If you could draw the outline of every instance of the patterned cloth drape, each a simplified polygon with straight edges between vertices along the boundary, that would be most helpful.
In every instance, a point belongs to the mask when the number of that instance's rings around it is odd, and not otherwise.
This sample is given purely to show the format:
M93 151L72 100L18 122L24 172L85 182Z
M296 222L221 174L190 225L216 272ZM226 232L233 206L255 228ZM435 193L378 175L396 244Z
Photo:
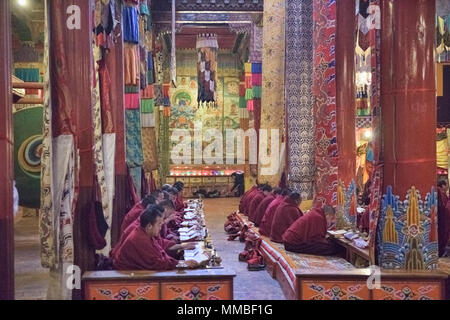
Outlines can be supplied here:
M313 94L315 99L314 106L315 130L315 166L316 166L314 203L318 205L322 203L335 206L337 203L337 191L338 179L336 115L336 106L335 59L336 15L336 0L318 0L314 2L313 24L314 22L313 39L314 54L313 59L314 66L313 79Z
M263 52L262 63L263 72L262 86L263 88L261 102L261 129L267 129L271 141L271 129L279 130L279 150L281 150L281 139L284 134L284 124L285 100L284 91L285 83L284 79L285 61L285 18L286 6L285 1L279 0L266 0L264 4ZM267 154L271 156L272 166L258 166L259 173L258 180L261 183L267 182L274 186L278 186L280 181L281 176L279 160L279 154L271 155L272 149L270 141L267 145ZM266 174L265 169L278 167L278 172L274 174ZM254 123L257 125L257 118ZM269 173L274 172L268 169ZM259 152L263 151L260 148Z
M141 129L141 102L140 89L146 90L147 86L147 78L145 73L148 69L146 65L147 55L145 48L141 47L145 39L143 32L145 33L147 21L147 16L144 4L142 13L138 10L143 6L138 6L138 1L135 2L126 2L123 11L123 29L125 45L124 44L125 74L125 89L127 93L125 95L126 143L126 159L130 174L132 177L137 196L141 197L142 166L144 161L143 156ZM144 106L144 109L149 109Z
M314 199L314 174L315 170L314 151L314 100L312 91L313 75L313 0L287 0L286 25L286 38L290 41L286 41L286 65L285 69L286 85L286 108L287 142L289 186L295 190L300 191L303 199Z
M218 43L216 35L208 34L202 34L197 36L197 42L196 46L198 53L198 62L197 66L198 70L198 96L197 100L199 104L206 103L217 103L217 70L218 64L217 60L218 52Z

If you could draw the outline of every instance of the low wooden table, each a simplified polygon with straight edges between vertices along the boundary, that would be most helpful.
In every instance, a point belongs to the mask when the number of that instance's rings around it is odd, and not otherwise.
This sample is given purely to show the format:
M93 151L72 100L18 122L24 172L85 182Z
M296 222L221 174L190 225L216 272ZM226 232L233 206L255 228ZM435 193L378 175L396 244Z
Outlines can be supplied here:
M368 247L364 249L356 247L353 242L343 237L337 237L329 232L328 233L331 240L340 247L344 248L346 253L345 255L345 259L357 267L368 267L370 264L369 251Z
M192 270L155 272L157 271L104 271L86 272L83 276L82 280L83 284L83 296L85 300L218 300L233 300L233 279L236 275L234 271L223 269L196 269Z

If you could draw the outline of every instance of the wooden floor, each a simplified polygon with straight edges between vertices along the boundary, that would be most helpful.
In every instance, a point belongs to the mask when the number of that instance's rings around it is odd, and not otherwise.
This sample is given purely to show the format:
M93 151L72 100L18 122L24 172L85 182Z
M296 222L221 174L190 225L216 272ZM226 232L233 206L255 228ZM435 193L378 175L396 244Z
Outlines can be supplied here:
M217 250L227 268L233 269L237 274L234 283L234 296L236 300L258 299L263 300L285 300L284 295L277 281L271 278L266 271L258 271L248 272L246 263L238 262L238 255L243 249L244 245L237 240L231 242L226 240L227 236L224 231L223 227L226 217L230 212L235 211L238 205L239 198L231 198L227 199L206 199L204 204L207 226ZM32 216L23 218L15 224L15 298L21 300L29 300L46 299L49 280L48 270L41 268L38 229L38 217Z
M49 274L48 269L41 268L40 259L39 234L38 217L33 215L22 218L15 223L15 264L14 268L15 272L15 299L20 300L41 300L46 299L49 280Z

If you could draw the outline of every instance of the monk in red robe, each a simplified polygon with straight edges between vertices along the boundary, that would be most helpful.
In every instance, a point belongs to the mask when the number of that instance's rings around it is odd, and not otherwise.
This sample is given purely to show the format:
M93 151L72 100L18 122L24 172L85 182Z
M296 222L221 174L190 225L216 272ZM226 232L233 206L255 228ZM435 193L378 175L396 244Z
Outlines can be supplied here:
M265 198L265 197L269 196L272 190L271 186L266 184L262 186L259 192L255 194L248 207L248 217L251 222L255 222L255 217L257 210L258 207Z
M243 213L244 211L244 204L248 196L257 189L257 186L252 186L247 192L246 191L242 197L241 197L239 205L239 212Z
M279 243L283 243L282 237L284 233L299 217L303 216L302 211L298 208L302 200L300 194L296 192L292 192L281 204L277 209L274 215L271 230L270 237L272 241Z
M265 236L270 237L271 228L272 226L273 218L277 209L285 199L290 193L291 192L287 189L283 189L282 193L281 194L276 196L274 200L270 203L268 207L267 207L263 217L262 216L261 222L259 228L259 232L260 234Z
M282 190L281 188L275 188L273 192L266 196L258 206L257 206L255 215L254 216L254 222L256 226L259 226L265 213L267 208L277 195L281 194Z
M283 242L287 251L316 255L332 255L336 253L336 248L333 243L326 238L327 234L327 228L334 214L334 210L331 206L326 206L322 209L314 208L308 213L297 219L285 232L282 237Z
M250 193L249 194L246 198L245 202L243 206L243 213L246 215L248 215L249 209L250 204L253 199L260 191L261 186L258 186L257 188Z
M442 256L445 252L449 240L450 232L450 203L449 199L447 195L448 185L445 180L438 181L438 242L439 256Z
M168 224L172 221L176 219L177 217L175 213L174 207L171 201L166 200L160 203L159 206L161 206L164 210L163 212L164 222L161 228L161 231L160 236L165 239L171 240L177 243L179 243L179 237L176 231L170 228L169 228Z
M140 222L140 226L134 229L123 242L117 250L113 257L113 265L116 270L153 270L157 271L170 270L174 269L179 261L169 256L168 251L173 251L191 249L195 248L195 244L189 244L177 245L172 241L163 239L159 236L163 222L162 214L156 207L150 207L141 215ZM190 267L195 267L197 262L189 260L185 263Z
M184 186L183 182L179 181L177 181L173 186L178 192L177 196L175 199L175 210L178 211L183 211L184 208L186 208L186 206L183 199L182 192L184 188Z
M142 201L138 203L127 213L122 222L120 232L123 233L128 227L130 225L137 219L138 219L147 206L151 204L155 204L156 200L154 196L150 195L147 195Z
M120 236L118 241L112 249L110 253L110 257L112 258L116 254L118 249L123 243L129 235L133 231L140 226L140 219L141 215L146 211L142 210L135 220L130 222L130 224L126 227L124 231L120 233ZM154 204L149 204L146 209L155 208L159 210L161 214L164 214L164 208L158 205Z

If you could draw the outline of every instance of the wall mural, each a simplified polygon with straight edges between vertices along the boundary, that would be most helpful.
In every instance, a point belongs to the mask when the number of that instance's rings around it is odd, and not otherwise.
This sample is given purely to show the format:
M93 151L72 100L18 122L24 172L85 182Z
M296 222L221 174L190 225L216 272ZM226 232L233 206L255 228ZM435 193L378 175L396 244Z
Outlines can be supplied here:
M193 131L196 123L201 121L202 125L203 133L209 129L216 129L223 132L228 129L240 129L239 108L239 77L223 77L219 76L218 87L218 96L217 107L198 107L197 100L198 89L197 75L177 76L177 88L171 90L171 115L169 125L169 133L172 134L174 129L184 129L191 130L191 135L193 138ZM171 142L171 151L177 142ZM203 148L205 147L210 143L204 143Z

